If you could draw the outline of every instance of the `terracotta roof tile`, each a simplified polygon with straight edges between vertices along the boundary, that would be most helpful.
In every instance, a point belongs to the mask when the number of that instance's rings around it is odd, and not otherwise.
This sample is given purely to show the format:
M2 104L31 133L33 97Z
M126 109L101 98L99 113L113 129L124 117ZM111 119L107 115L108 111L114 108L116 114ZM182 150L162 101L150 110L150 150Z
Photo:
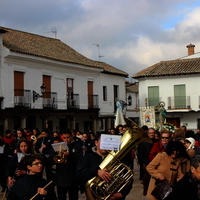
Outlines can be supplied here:
M126 92L127 92L134 93L132 92L138 93L138 84L132 83L127 85L126 86Z
M112 66L105 63L92 60L82 55L73 49L69 46L58 39L51 38L38 35L21 31L3 27L0 27L0 31L6 32L3 36L3 45L12 51L35 56L41 57L58 61L72 63L79 64L91 67L103 69L105 73L118 74L116 75L126 76L127 78L128 74L127 73Z
M191 59L179 59L167 61L162 61L147 68L137 73L132 76L134 78L148 77L165 76L183 75L188 74L195 74L200 73L200 58L193 58Z

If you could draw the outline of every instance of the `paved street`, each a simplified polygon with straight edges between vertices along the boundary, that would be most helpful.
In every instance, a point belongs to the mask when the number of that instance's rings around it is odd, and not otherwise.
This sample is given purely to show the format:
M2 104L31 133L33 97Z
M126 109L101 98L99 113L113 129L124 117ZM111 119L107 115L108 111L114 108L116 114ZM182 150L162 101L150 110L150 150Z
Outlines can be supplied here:
M126 200L147 200L147 198L145 198L142 194L142 185L140 180L139 179L139 170L137 164L135 164L134 167L134 182L133 187L130 193L127 197ZM85 200L85 195L83 194L84 195L80 195L79 200ZM4 193L0 193L0 199L2 200L3 194ZM1 187L0 190L1 192Z

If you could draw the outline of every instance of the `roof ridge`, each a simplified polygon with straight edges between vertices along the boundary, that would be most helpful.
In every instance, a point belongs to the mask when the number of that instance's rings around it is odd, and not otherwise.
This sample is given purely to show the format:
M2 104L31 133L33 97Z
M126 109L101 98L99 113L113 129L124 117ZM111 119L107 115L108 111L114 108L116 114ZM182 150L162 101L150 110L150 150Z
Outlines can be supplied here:
M97 61L92 59L88 58L77 51L67 44L63 42L59 39L48 37L41 35L36 34L4 27L0 26L0 30L8 31L3 35L3 45L11 51L45 58L58 61L79 64L90 67L103 69L105 73L108 73L123 76L128 76L128 73L127 73L104 62Z
M61 41L60 39L50 37L38 34L25 31L23 31L16 29L9 28L0 26L0 30L1 29L5 30L9 32L9 30L14 31L20 32L23 33L37 36L51 39Z

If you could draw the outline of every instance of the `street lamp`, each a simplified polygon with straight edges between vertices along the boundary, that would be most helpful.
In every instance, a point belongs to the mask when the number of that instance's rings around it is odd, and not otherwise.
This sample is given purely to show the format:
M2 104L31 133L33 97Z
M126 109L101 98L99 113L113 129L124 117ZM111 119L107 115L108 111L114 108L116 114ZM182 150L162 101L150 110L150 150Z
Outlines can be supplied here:
M42 98L44 93L45 93L46 88L45 84L42 84L40 87L41 91L41 95L36 92L33 90L33 104L38 98Z

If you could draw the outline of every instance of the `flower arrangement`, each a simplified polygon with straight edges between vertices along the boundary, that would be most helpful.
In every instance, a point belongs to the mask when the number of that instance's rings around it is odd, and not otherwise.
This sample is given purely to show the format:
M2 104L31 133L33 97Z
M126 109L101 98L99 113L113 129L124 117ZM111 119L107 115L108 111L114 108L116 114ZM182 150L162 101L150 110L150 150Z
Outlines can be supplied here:
M172 124L168 123L164 123L163 125L159 125L159 127L157 129L158 131L162 131L160 130L165 129L171 132L174 132L176 128L177 127Z

